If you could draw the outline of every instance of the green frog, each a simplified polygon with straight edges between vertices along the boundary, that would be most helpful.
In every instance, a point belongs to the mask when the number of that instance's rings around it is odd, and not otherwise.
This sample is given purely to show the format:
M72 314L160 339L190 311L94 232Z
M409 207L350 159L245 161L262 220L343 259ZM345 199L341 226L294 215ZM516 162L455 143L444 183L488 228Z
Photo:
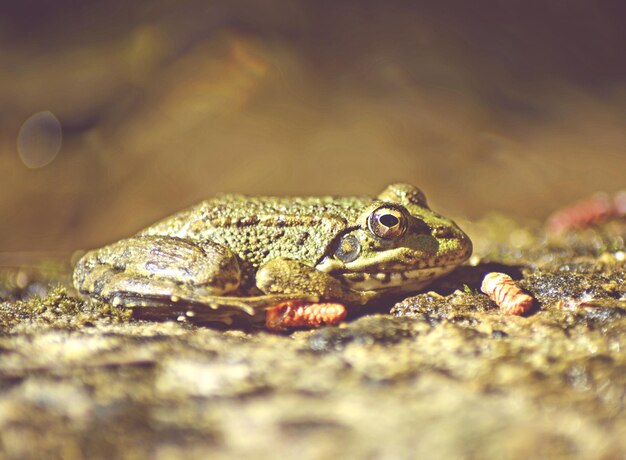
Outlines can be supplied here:
M78 262L74 271L74 285L82 293L113 304L127 307L164 308L191 316L200 312L211 320L229 323L236 317L245 317L255 322L262 322L268 309L286 302L314 305L320 302L337 302L352 310L385 296L418 291L436 278L446 274L469 258L472 250L471 240L454 222L431 211L421 190L411 185L392 184L376 197L364 196L342 197L251 197L240 195L224 195L207 200L152 225L134 236L86 253ZM318 321L315 326L333 321Z

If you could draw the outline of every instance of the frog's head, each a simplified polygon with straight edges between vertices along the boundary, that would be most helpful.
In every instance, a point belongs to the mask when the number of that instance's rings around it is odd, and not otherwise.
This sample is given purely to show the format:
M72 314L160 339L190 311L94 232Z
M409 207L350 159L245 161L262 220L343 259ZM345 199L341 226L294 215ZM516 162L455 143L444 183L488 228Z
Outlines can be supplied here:
M472 251L472 244L469 238L454 222L435 213L429 209L424 194L414 186L403 184L394 184L386 188L358 217L355 222L350 222L345 231L335 240L330 253L320 261L316 268L341 279L353 289L361 291L375 291L406 292L420 289L436 278L449 272L469 258Z

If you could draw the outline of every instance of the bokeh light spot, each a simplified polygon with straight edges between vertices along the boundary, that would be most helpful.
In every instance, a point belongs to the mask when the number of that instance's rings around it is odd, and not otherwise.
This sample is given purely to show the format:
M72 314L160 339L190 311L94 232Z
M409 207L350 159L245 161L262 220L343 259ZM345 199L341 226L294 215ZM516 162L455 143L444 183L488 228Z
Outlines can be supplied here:
M30 116L22 125L19 131L17 142L17 148L19 156L26 167L33 169L40 168L49 164L53 161L59 152L62 144L62 130L61 123L53 113L49 111L43 111Z

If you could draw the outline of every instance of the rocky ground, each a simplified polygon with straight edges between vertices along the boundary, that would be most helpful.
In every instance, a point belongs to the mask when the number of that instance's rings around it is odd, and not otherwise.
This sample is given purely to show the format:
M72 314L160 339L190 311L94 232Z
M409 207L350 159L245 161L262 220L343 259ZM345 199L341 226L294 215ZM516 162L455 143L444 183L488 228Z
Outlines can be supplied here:
M616 221L558 236L546 234L541 227L523 227L504 217L496 216L477 222L461 222L476 244L472 262L431 287L431 291L372 309L374 313L351 318L340 326L280 335L256 330L222 330L188 322L136 320L130 312L79 299L69 286L69 266L47 264L34 269L5 269L0 286L0 444L3 458L216 458L392 458L506 458L623 458L626 454L626 418L624 408L626 389L626 221ZM525 316L507 316L478 289L484 274L493 271L507 272L538 300L534 309Z

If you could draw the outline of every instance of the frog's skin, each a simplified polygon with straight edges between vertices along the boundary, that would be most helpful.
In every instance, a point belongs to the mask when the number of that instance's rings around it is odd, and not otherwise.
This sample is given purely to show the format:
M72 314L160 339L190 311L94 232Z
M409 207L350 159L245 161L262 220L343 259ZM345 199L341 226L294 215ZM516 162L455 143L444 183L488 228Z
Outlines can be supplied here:
M234 315L249 315L257 320L263 319L264 308L286 300L335 301L355 308L385 295L416 291L455 268L470 256L472 248L469 238L455 223L431 211L422 192L409 184L389 185L378 197L313 197L287 198L226 195L207 200L161 221L131 237L85 254L75 266L74 285L80 292L114 304L130 307L160 307L173 306L211 313L214 320L228 323Z

